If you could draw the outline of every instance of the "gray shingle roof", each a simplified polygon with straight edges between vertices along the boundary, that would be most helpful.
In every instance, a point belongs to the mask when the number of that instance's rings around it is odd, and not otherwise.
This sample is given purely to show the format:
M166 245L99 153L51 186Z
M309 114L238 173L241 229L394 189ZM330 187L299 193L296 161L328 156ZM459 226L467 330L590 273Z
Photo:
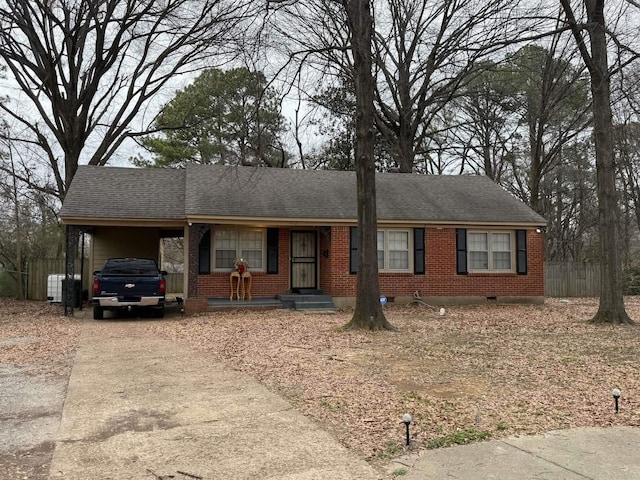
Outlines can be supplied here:
M356 221L356 177L354 172L325 171L204 165L189 165L186 170L137 169L102 167L80 167L68 193L61 214L62 218L112 218L151 219L226 218L245 217L269 219L292 219L336 221ZM485 176L439 176L391 173L378 173L376 177L378 221L525 224L544 225L546 220Z
M115 167L80 166L69 188L60 213L60 217L96 219L97 218L120 219L182 220L185 216L184 208L185 170L123 168Z

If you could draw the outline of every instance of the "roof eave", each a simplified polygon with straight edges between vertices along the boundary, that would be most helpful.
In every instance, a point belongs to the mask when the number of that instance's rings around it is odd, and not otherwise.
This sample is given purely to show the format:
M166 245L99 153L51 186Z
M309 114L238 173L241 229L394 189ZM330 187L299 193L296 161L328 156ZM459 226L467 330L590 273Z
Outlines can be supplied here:
M191 215L185 220L189 223L199 223L229 225L264 226L274 225L283 226L307 226L311 227L321 225L357 225L357 219L353 218L304 218L260 217L221 216ZM519 228L533 228L546 226L546 222L542 221L510 222L502 222L492 221L488 222L470 221L409 219L392 219L378 218L378 224L390 225L419 226L432 226L446 228L471 228L478 227Z
M187 221L183 219L156 219L134 218L116 218L94 217L61 217L62 223L66 225L99 226L113 226L136 227L183 227Z

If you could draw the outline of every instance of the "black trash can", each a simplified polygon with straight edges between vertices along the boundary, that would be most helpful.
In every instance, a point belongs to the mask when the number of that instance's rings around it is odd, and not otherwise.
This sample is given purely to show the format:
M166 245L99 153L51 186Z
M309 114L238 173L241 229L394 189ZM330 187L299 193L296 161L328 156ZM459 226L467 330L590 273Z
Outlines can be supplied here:
M73 279L73 297L72 304L73 308L82 308L82 287L80 279ZM67 280L63 278L62 283L62 290L63 294L62 299L62 306L67 306L66 288L66 284Z

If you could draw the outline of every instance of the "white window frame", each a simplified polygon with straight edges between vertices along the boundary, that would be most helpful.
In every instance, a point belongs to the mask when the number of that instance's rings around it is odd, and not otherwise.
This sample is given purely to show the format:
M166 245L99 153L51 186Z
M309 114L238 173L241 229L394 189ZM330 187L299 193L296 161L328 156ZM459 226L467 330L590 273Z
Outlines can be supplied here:
M411 229L399 228L383 228L376 231L384 233L384 250L377 250L377 252L384 251L384 260L382 269L378 263L378 272L392 272L396 273L400 272L405 273L413 272L413 237ZM389 248L389 232L395 232L406 233L408 242L407 252L408 260L408 264L406 269L393 269L389 268L390 249Z
M213 230L211 237L211 255L212 271L219 272L231 272L235 268L223 267L218 267L216 264L217 253L216 238L216 232L221 231L232 231L236 232L236 253L234 258L242 258L240 236L245 232L259 232L261 236L260 245L261 243L261 256L262 268L257 267L249 260L249 271L260 272L266 272L266 229L254 228L226 227L221 227Z
M467 230L467 268L468 272L488 273L512 273L516 271L515 232L507 230ZM509 234L509 248L510 268L504 269L494 268L493 263L493 253L494 255L492 236L495 234ZM477 250L471 250L471 243L470 239L473 234L487 234L487 255L488 253L487 264L488 268L484 269L480 268L472 268L472 264L470 254Z

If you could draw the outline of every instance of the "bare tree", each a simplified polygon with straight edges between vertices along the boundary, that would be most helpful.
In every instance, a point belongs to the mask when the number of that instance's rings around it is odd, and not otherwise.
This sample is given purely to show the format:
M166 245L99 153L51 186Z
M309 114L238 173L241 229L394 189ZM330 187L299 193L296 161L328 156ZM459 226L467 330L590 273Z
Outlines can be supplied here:
M510 11L514 3L510 0L501 0L489 2L468 2L457 0L447 0L439 2L426 2L422 0L385 0L385 8L389 13L389 20L376 23L375 46L377 126L393 147L398 168L402 172L411 172L416 161L416 155L426 154L424 147L433 129L432 123L447 102L451 100L476 63L507 42L509 31L515 31Z
M313 2L270 0L273 5L277 5L290 21L298 22L300 29L296 30L289 28L279 30L281 35L295 42L301 49L287 52L291 60L300 60L298 74L303 67L311 68L315 66L326 72L330 70L333 74L346 73L354 86L356 102L355 113L355 127L356 133L355 156L358 226L358 263L356 305L353 317L345 329L396 330L385 318L379 299L379 286L377 256L377 224L374 144L375 133L374 118L374 78L372 72L372 47L373 25L370 0L317 0ZM310 41L305 32L315 38ZM350 54L352 60L344 61Z
M570 0L559 0L566 17L566 21L572 32L583 60L589 72L593 106L593 117L597 180L598 216L600 239L602 278L599 308L591 322L598 323L633 324L625 309L623 295L619 233L619 215L616 194L616 174L613 143L613 128L610 85L611 81L608 59L607 32L604 11L605 0L583 0L585 21L579 22Z
M631 120L624 125L619 126L614 130L617 160L617 165L620 170L625 194L632 210L635 215L636 228L640 228L640 124Z
M381 139L392 156L395 169L410 173L418 163L428 163L433 137L440 128L438 116L446 104L456 96L477 64L507 44L519 41L516 31L529 27L539 19L526 18L526 8L515 9L517 2L510 0L501 0L493 2L470 2L458 0L446 0L439 2L427 2L420 0L378 0L372 3L375 7L374 29L372 38L376 124ZM354 85L354 56L349 54L349 37L343 10L337 9L335 0L313 0L302 4L296 1L294 17L300 28L281 30L281 34L293 48L289 53L293 52L306 59L314 57L313 69L323 73L342 76L344 85ZM429 165L425 170L438 170Z
M0 133L0 204L0 264L7 273L6 278L12 279L8 289L19 299L25 298L27 292L24 288L27 275L27 265L33 261L58 255L62 248L62 229L57 220L52 198L36 191L30 190L11 173L23 169L28 169L28 164L33 162L29 151L19 148L20 146L9 140L10 125L4 124Z
M0 197L4 198L10 206L13 215L11 219L8 223L13 225L11 238L13 245L6 245L4 239L0 239L0 244L4 247L0 256L2 263L13 269L16 288L16 297L19 301L24 299L24 284L23 280L24 274L24 260L23 246L25 242L22 217L23 203L21 199L22 195L15 174L11 175L7 175L7 181L0 182ZM2 146L6 150L3 155L6 157L6 162L11 171L15 173L16 163L12 143L3 141Z
M27 172L17 173L21 180L62 200L81 160L92 165L105 165L127 138L148 133L143 125L135 129L133 123L143 107L175 76L201 66L213 56L223 57L237 34L240 24L252 8L250 0L106 0L98 2L91 0L3 0L0 4L0 56L7 66L9 78L18 85L23 103L17 106L10 102L0 103L0 110L23 126L24 135L14 137L42 150L54 182L46 184L34 182Z
M369 0L342 0L347 14L351 35L351 48L353 55L356 101L356 158L358 233L358 263L356 307L352 318L345 328L364 328L372 330L395 329L386 319L379 301L379 288L377 254L377 226L374 145L374 80L372 74L372 63L371 46L373 25L370 8Z
M452 138L449 144L449 153L458 158L476 174L483 174L500 184L517 147L517 141L520 137L518 121L506 106L509 102L508 90L505 84L504 75L497 63L485 62L477 66L477 72L470 72L469 77L460 93L459 97L453 100L444 110L445 127Z

